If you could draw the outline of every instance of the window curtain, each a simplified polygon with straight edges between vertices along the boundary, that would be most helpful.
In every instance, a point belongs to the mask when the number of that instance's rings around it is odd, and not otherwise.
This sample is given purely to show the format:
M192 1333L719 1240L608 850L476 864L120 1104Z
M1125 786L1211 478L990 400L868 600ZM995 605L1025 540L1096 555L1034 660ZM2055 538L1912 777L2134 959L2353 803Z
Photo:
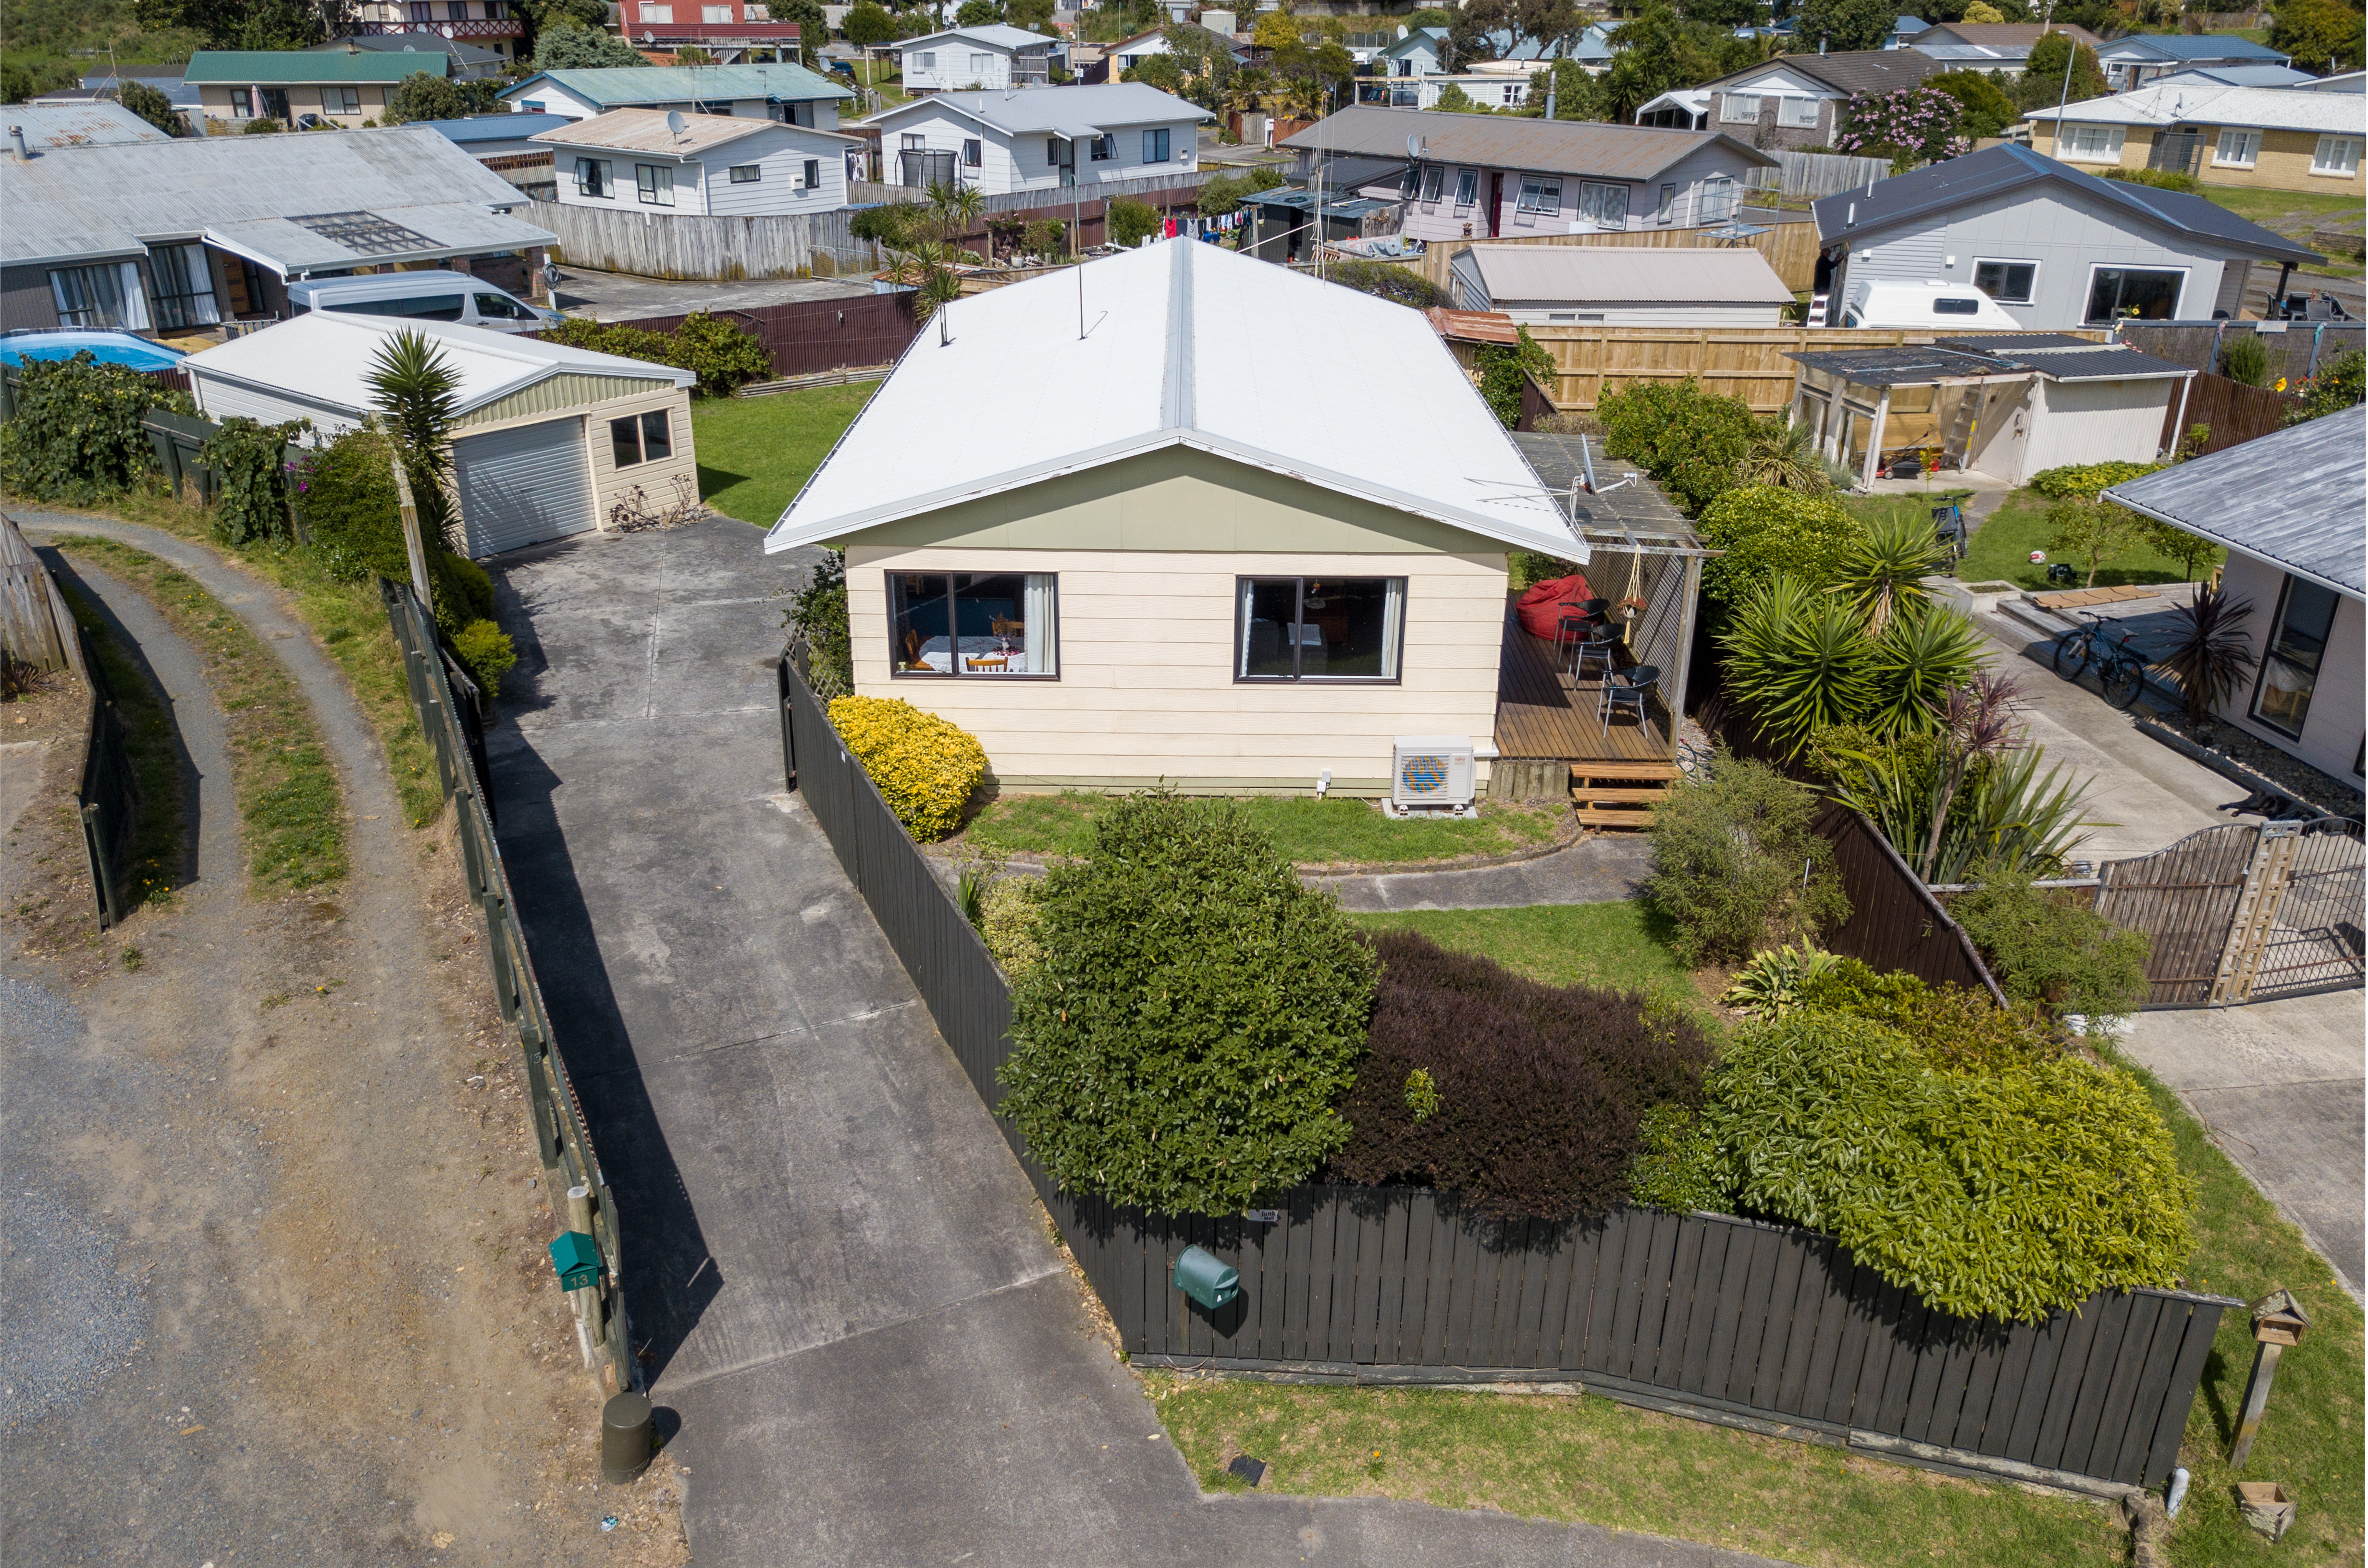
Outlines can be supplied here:
M1235 657L1236 677L1247 677L1249 673L1250 652L1252 643L1251 629L1255 615L1254 597L1256 584L1254 579L1244 577L1237 580L1238 607L1237 622L1239 629Z
M1024 592L1024 665L1025 673L1039 675L1057 673L1055 580L1051 574L1028 574Z
M1384 600L1381 674L1385 678L1395 678L1398 675L1399 654L1402 640L1405 586L1403 580L1393 579L1388 582Z
M221 318L213 290L211 272L202 243L158 246L150 254L158 286L157 313L165 327L177 329L217 324Z
M125 262L51 271L52 294L63 324L78 328L145 330L151 325L136 262Z

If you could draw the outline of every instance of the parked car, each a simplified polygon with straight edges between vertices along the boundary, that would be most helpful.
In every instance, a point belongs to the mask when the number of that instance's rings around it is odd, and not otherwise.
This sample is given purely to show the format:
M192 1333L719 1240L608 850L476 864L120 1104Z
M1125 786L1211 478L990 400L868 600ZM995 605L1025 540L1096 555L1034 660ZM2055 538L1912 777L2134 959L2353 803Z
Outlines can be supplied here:
M538 332L564 319L559 313L536 307L478 278L452 271L431 270L291 282L287 290L293 311L319 310L458 323L500 332Z
M1839 325L1847 327L2021 331L2021 324L1987 294L1970 285L1876 281L1867 283L1844 308Z

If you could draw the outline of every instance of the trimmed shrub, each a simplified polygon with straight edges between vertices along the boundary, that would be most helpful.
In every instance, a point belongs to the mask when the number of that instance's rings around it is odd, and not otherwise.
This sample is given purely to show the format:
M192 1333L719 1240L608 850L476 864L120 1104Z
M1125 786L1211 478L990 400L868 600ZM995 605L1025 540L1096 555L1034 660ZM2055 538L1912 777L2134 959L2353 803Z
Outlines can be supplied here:
M771 357L761 342L734 323L702 312L692 312L673 332L660 332L618 324L604 324L572 318L539 335L545 340L691 370L698 378L697 394L707 397L728 396L739 385L770 377L773 369Z
M1942 1071L1905 1035L1861 1018L1811 1010L1740 1030L1711 1080L1702 1127L1718 1146L1719 1175L1743 1207L1830 1233L1889 1281L1915 1290L1928 1304L1956 1315L2032 1322L2112 1288L2174 1286L2191 1249L2194 1185L2179 1168L2171 1137L2141 1085L2121 1071L2073 1057L1982 1073Z
M2095 499L2103 489L2155 472L2167 465L2152 462L2114 461L2091 464L2067 465L2039 472L2030 480L2030 487L2054 500Z
M1661 1105L1646 1112L1638 1130L1643 1150L1632 1166L1629 1178L1631 1201L1680 1213L1693 1211L1731 1212L1731 1200L1719 1170L1717 1143L1702 1128L1697 1111L1676 1105Z
M1040 909L1035 897L1038 886L1032 878L1004 876L990 880L980 898L980 914L975 925L985 946L1008 980L1015 981L1042 960L1043 949L1035 934Z
M28 360L20 366L15 415L0 428L0 477L11 490L31 498L85 505L135 486L155 471L154 454L139 423L149 407L172 401L151 378L122 365L101 364L85 349L66 359Z
M456 552L444 551L438 581L439 590L448 584L469 620L493 620L495 614L495 589L489 575L478 563Z
M1850 915L1830 845L1810 828L1818 803L1813 791L1763 764L1739 759L1722 749L1710 768L1685 777L1655 811L1652 830L1653 868L1644 884L1645 898L1673 925L1670 947L1689 965L1743 959L1765 948L1814 939L1817 930L1844 922Z
M1514 974L1485 957L1447 951L1419 934L1391 931L1374 941L1383 964L1364 1062L1340 1109L1353 1130L1331 1169L1346 1180L1369 1185L1406 1183L1439 1187L1496 1220L1568 1220L1598 1217L1628 1195L1628 1170L1643 1146L1638 1128L1645 1110L1658 1105L1695 1106L1713 1051L1692 1018L1617 993L1579 986L1556 988ZM1427 1074L1428 1094L1408 1094L1409 1078Z
M1702 587L1707 596L1732 605L1781 572L1812 587L1825 588L1841 581L1848 560L1861 542L1862 531L1848 512L1831 499L1767 485L1743 485L1725 492L1702 511L1702 534L1711 544L1726 552L1705 562Z
M1235 805L1156 793L1133 796L1095 815L1087 855L1053 869L1035 895L1041 960L1014 978L1012 1031L1018 1047L999 1072L1008 1115L1047 1172L1066 1189L1171 1213L1228 1216L1309 1176L1349 1137L1349 1124L1334 1107L1349 1087L1363 1049L1377 961L1329 898L1307 889Z
M844 695L830 700L827 714L850 753L861 762L888 805L915 839L926 842L945 836L960 826L962 808L985 774L988 760L976 739L953 723L901 699Z
M492 619L481 619L470 621L451 636L453 653L478 686L488 707L497 700L503 675L518 662L511 638Z
M2058 902L2033 887L2029 877L1996 873L1951 902L1950 913L1983 953L2002 991L2016 1002L2046 1004L2057 1011L2093 1017L2131 1014L2144 999L2149 943L2144 932L2114 926L2093 909Z
M1761 426L1748 404L1740 399L1704 393L1691 379L1679 383L1646 382L1634 385L1602 398L1597 415L1606 432L1606 453L1637 462L1691 516L1702 516L1714 499L1736 486L1740 466L1751 455Z

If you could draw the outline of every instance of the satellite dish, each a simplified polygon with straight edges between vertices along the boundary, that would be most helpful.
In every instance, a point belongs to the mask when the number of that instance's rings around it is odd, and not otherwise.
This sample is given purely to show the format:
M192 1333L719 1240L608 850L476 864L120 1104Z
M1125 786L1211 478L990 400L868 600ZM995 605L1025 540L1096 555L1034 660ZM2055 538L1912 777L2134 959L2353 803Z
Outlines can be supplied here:
M1423 157L1426 145L1425 140L1420 135L1411 134L1406 139L1406 146L1409 158L1417 161Z
M666 114L666 122L667 129L675 137L679 138L688 131L687 121L680 112L669 109Z

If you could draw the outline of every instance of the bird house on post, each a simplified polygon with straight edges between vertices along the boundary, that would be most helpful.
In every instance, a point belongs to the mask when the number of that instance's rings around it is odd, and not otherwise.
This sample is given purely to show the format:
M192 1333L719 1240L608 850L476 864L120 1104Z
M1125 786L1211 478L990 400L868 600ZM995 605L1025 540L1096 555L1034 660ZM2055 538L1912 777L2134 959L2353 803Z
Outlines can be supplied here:
M2308 1317L2289 1290L2278 1289L2252 1306L2251 1314L2257 1350L2229 1460L2232 1470L2243 1465L2257 1437L2283 1348L2299 1345L2308 1326Z
M573 1291L596 1285L600 1276L601 1261L594 1238L583 1233L572 1231L564 1233L550 1244L549 1250L563 1291Z

